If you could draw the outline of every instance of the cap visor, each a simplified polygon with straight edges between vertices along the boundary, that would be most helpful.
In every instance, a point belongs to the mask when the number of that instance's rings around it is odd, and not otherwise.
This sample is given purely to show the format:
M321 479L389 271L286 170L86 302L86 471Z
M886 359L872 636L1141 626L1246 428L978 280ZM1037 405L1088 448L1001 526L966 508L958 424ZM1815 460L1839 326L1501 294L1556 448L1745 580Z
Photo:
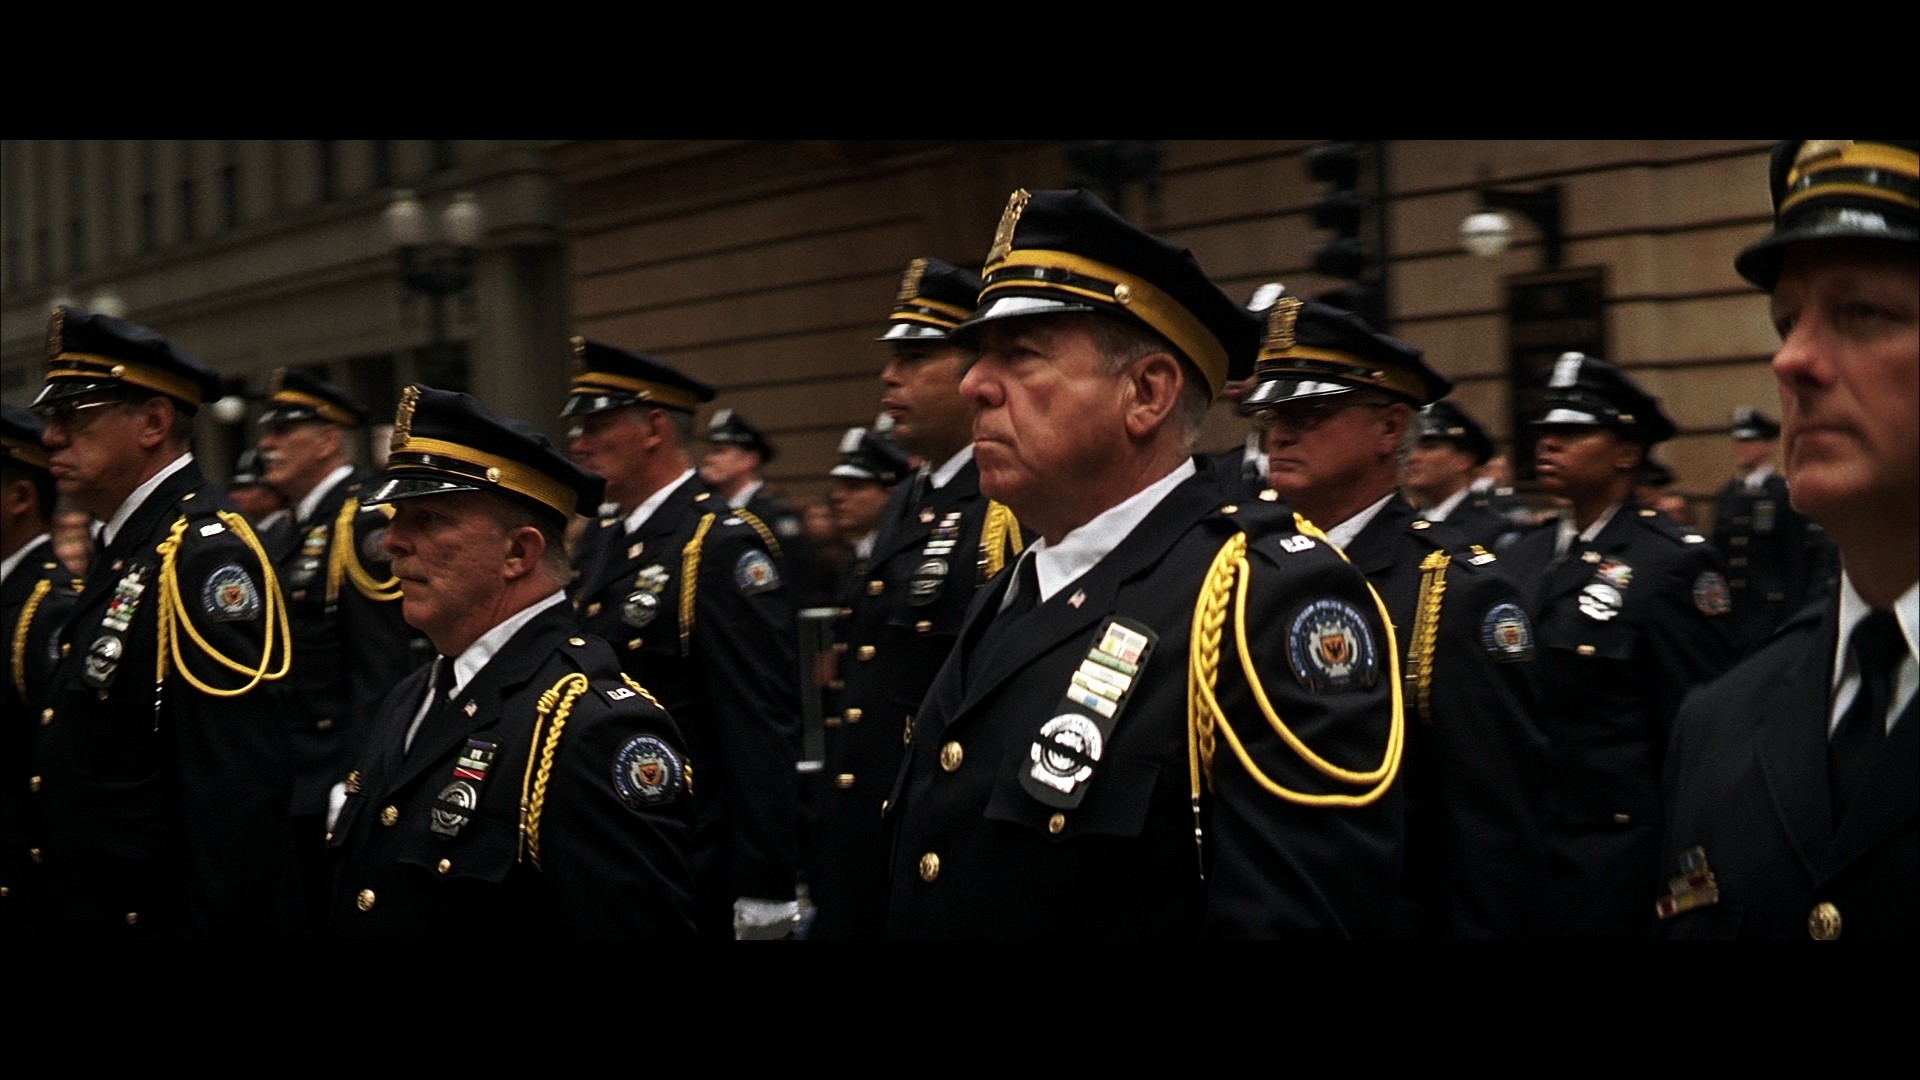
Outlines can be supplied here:
M957 344L967 345L973 340L977 327L985 323L1010 318L1076 313L1091 313L1104 310L1098 305L1065 301L1049 298L1012 295L996 298L970 318L955 328L950 336Z
M949 332L929 326L901 321L892 324L886 333L873 340L882 342L904 340L929 340L944 341L950 337Z
M99 391L120 389L124 384L116 380L60 379L45 383L40 392L27 408L32 409L57 401Z
M476 483L451 481L436 475L408 474L385 474L370 493L359 498L362 505L373 505L396 502L415 497L483 490L482 486Z
M1257 384L1239 403L1239 412L1245 414L1291 401L1325 397L1340 394L1356 392L1358 388L1342 383L1285 379L1271 379Z

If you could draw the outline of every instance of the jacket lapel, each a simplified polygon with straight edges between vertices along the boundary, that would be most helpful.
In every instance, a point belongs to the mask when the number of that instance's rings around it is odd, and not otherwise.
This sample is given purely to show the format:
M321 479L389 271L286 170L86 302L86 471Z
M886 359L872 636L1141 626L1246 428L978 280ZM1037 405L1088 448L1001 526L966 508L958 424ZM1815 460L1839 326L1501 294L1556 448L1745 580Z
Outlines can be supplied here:
M1411 507L1396 493L1367 524L1344 551L1351 563L1371 580L1392 569L1395 561L1397 541L1413 516Z
M1824 883L1868 852L1884 838L1920 814L1920 789L1914 781L1920 772L1920 696L1909 702L1883 743L1865 783L1839 824L1834 840L1820 864L1817 880Z
M1833 652L1838 614L1837 603L1827 605L1820 631L1814 638L1819 644L1786 669L1768 698L1773 704L1758 733L1756 755L1775 813L1789 837L1797 858L1811 875L1817 868L1832 836L1825 719L1829 712L1829 675Z

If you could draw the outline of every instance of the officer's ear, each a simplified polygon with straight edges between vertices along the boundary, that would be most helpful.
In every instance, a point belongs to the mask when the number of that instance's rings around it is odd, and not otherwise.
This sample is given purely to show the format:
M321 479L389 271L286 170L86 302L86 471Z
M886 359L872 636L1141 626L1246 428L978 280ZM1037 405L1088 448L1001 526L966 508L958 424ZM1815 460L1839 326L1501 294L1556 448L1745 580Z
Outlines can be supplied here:
M178 408L171 398L155 394L137 403L134 410L140 421L136 436L138 444L143 450L152 450L168 442L173 435L177 426Z
M503 576L510 581L516 581L534 572L541 564L547 549L547 542L544 532L532 525L519 525L508 530L505 540L505 558L503 562Z
M1165 425L1174 412L1187 376L1179 360L1163 350L1140 358L1128 366L1124 375L1125 412L1123 420L1127 434L1135 440L1146 440Z
M1646 454L1646 447L1636 443L1624 441L1620 443L1615 465L1616 471L1627 472L1638 472Z

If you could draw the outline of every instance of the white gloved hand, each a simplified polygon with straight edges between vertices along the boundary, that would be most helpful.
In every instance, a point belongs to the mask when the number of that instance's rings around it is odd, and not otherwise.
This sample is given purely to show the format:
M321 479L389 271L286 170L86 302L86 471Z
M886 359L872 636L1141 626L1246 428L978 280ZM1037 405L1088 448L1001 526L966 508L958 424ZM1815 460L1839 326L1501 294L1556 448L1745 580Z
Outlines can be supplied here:
M734 903L733 912L734 933L737 940L770 940L788 938L797 927L800 918L797 900L778 901L752 898L737 898Z

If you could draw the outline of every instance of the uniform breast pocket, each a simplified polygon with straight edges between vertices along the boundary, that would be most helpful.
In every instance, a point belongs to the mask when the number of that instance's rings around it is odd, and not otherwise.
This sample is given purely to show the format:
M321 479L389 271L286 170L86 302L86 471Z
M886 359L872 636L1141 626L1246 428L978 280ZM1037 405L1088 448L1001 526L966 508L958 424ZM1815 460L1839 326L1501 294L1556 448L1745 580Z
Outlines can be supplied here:
M434 809L414 822L398 857L399 862L421 868L447 880L504 882L518 860L519 835L517 825L482 816L473 817L460 825L447 810Z
M1041 801L1027 791L1020 777L1035 767L1028 750L1011 754L1003 766L986 809L987 818L1031 830L1058 844L1088 837L1140 837L1148 819L1161 769L1158 763L1113 755L1095 765L1093 774L1086 779L1086 795L1077 807L1063 810Z

